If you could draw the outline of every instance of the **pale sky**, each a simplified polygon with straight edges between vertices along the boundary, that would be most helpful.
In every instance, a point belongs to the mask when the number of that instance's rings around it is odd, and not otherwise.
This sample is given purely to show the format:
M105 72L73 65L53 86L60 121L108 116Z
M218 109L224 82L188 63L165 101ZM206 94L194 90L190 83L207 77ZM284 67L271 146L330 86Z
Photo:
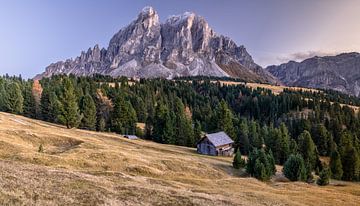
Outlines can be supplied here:
M257 63L264 67L273 64L277 64L293 60L298 60L317 55L332 55L337 53L355 51L360 53L360 0L250 0L246 1L236 0L159 0L155 1L113 0L0 0L0 74L21 74L25 77L32 77L45 70L45 67L51 63L69 58L74 58L79 55L81 51L98 44L102 47L107 47L109 40L117 31L131 22L144 6L153 6L157 11L162 21L170 15L182 13L186 11L192 11L204 17L216 32L230 37L239 45L244 45Z

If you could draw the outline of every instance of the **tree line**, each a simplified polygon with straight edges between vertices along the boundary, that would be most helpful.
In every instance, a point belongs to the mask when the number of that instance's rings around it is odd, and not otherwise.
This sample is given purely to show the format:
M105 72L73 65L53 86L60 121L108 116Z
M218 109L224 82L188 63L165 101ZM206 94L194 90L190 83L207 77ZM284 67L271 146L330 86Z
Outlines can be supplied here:
M59 75L40 80L42 91L41 97L38 101L33 89L34 80L25 80L20 77L11 77L7 76L0 78L0 110L46 121L62 124L69 128L79 128L100 131L109 131L121 134L136 134L141 137L161 143L194 147L204 132L225 131L235 142L237 154L249 155L245 166L248 173L264 180L274 174L274 164L284 165L284 173L290 177L289 170L295 178L288 179L300 180L311 179L313 172L326 176L327 171L333 178L354 181L360 180L359 138L360 132L360 119L353 109L338 103L358 104L358 99L331 91L310 92L285 90L277 96L267 89L252 89L242 85L223 85L211 82L211 78L190 78L173 80L157 79L141 79L137 82L124 77L116 78L98 75L91 77L81 77ZM328 165L319 159L322 155L330 158ZM145 123L144 130L137 128L137 122ZM240 159L237 167L244 167L245 163Z

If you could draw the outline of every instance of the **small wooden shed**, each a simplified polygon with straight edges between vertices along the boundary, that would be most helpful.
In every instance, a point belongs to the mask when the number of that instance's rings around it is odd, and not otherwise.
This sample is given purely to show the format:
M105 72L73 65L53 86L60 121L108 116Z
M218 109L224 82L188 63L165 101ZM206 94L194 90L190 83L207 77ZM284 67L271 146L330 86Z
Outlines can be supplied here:
M124 137L131 140L137 139L139 138L135 135L124 135Z
M219 132L210 134L206 134L197 144L197 152L201 154L217 156L229 156L233 155L234 151L233 144L233 140L224 132L223 131Z

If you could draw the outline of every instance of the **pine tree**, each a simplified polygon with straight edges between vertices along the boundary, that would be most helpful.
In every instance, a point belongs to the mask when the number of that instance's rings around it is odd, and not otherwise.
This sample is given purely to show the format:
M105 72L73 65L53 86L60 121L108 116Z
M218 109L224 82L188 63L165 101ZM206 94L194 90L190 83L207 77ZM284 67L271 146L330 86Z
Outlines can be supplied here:
M266 168L264 164L258 159L255 161L255 165L254 172L255 170L254 177L262 181L268 180L269 178L269 177L266 173Z
M185 112L185 108L180 98L176 97L175 99L174 110L175 115L176 113L175 122L175 136L177 136L177 140L176 144L184 146L194 146L194 137L193 130L191 122L191 120L186 117Z
M290 152L289 144L290 140L290 138L287 127L286 126L284 123L282 123L279 128L280 130L281 136L279 140L278 147L279 145L278 150L280 150L279 162L280 164L284 164L287 159Z
M66 125L68 129L69 128L77 127L80 124L82 117L79 110L77 99L74 88L73 84L69 78L64 78L63 83L63 92L60 101L62 106L61 111L59 117L60 121Z
M245 160L241 157L241 153L239 149L237 149L237 151L234 157L233 162L233 167L236 169L240 169L240 168L245 166Z
M311 173L311 171L315 169L316 165L316 159L318 158L316 154L316 147L313 141L309 132L305 130L298 138L298 145L299 151L303 158L305 163L306 168L309 173Z
M23 104L24 100L22 94L20 86L17 82L7 82L5 85L4 105L6 111L11 113L20 114L23 112Z
M35 98L32 91L32 86L33 82L31 81L24 83L23 94L24 101L23 106L23 112L24 116L31 118L35 118L36 116L36 103Z
M329 133L323 124L319 124L315 126L313 133L314 134L313 137L315 143L318 149L320 155L324 156L328 154L329 152L330 135Z
M330 158L330 167L332 178L340 180L342 178L343 172L342 166L340 153L338 151L335 145L331 153Z
M115 97L114 105L114 109L112 115L111 122L113 131L120 134L135 134L136 130L136 121L137 123L136 113L132 106L129 102L124 99L123 95L119 94Z
M301 155L300 154L292 155L294 154L290 155L288 159L285 163L283 168L283 172L285 176L286 177L291 181L306 180L307 176L304 161Z
M175 144L176 142L176 137L175 137L173 125L174 125L173 120L174 118L171 112L166 112L164 119L164 125L163 130L161 136L162 134L162 138L164 142L164 143L169 144Z
M273 175L277 172L276 171L275 159L274 159L272 151L270 150L267 155L268 155L267 159L268 158L269 165L268 170L269 175Z
M82 98L80 105L80 109L83 116L82 120L81 121L81 127L87 129L91 130L95 130L96 128L96 106L94 101L92 97L88 94Z
M236 144L240 146L239 147L242 153L245 154L249 154L250 145L248 135L249 137L248 125L246 119L243 119L240 124L239 132L238 136L238 140Z
M197 142L202 138L202 134L201 132L202 130L200 121L195 121L194 130L194 138L195 142Z
M224 101L226 100L222 100L216 109L217 120L216 121L218 125L217 126L219 130L223 130L226 133L233 139L235 139L235 135L236 136L234 127L233 122L233 115L226 102Z
M359 156L355 148L351 146L347 146L349 147L345 148L344 153L342 156L342 160L343 174L342 179L345 180L350 181L354 181L359 179L360 169L360 161Z

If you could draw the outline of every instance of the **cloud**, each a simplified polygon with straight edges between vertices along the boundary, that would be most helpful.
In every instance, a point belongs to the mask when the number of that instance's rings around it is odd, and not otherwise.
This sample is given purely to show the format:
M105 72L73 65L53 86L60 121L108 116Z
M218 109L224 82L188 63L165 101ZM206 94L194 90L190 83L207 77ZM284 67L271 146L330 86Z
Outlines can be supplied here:
M340 53L342 52L328 51L307 51L305 52L298 52L290 54L277 57L277 61L284 63L292 60L293 61L303 61L303 60L317 56L321 57L326 56L332 56Z

